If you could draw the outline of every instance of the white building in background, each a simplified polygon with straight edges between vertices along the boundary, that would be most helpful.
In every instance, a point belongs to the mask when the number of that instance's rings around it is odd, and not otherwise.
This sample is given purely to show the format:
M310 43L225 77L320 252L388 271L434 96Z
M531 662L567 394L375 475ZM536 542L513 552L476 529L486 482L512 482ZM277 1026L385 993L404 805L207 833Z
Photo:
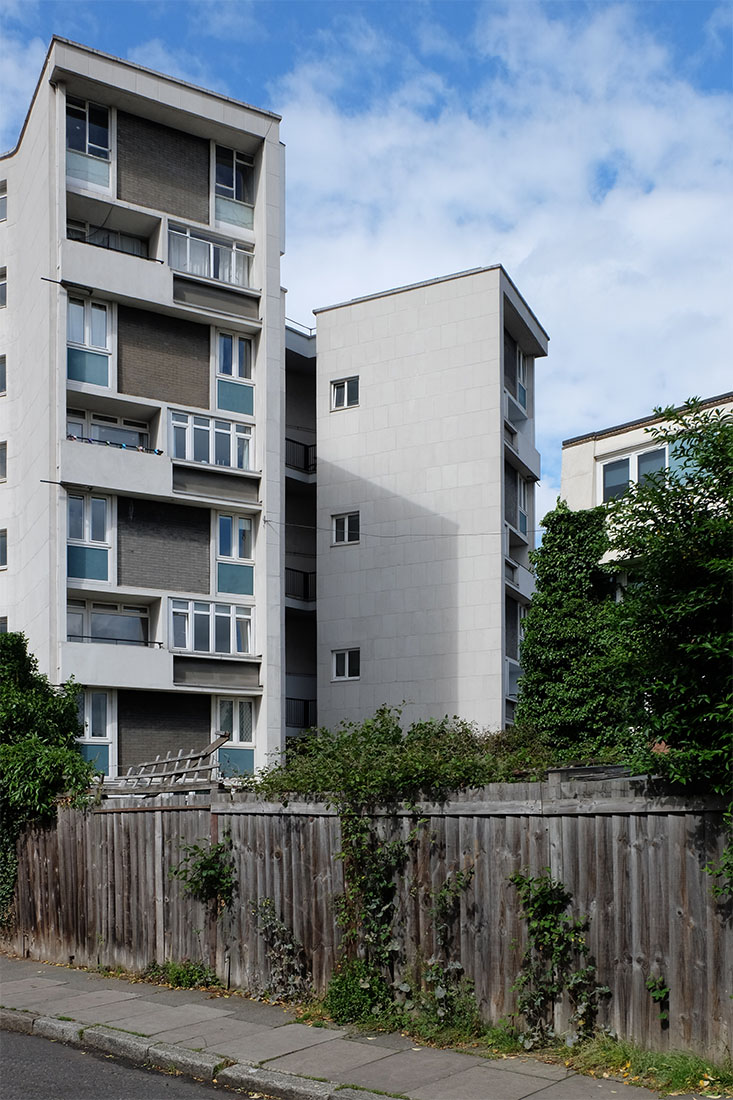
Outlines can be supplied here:
M3 555L0 571L0 610L5 628L25 631L42 669L56 684L72 675L85 686L85 754L112 776L134 762L208 743L213 729L230 731L230 746L220 758L226 767L252 769L281 741L283 684L282 527L262 524L263 513L281 514L283 501L282 430L284 382L283 312L279 262L283 244L282 153L276 116L55 37L51 44L17 147L0 161L3 194L0 251L4 290L0 319L3 395L0 399L0 439L6 460L0 502Z
M662 423L662 418L650 416L568 439L562 445L561 495L572 510L588 509L622 495L629 485L665 468L674 462L667 446L656 443L648 430ZM718 408L727 412L733 412L733 392L703 400L702 406L707 409Z
M499 265L403 287L318 311L318 333L285 322L279 269L283 245L283 156L277 116L55 37L16 149L0 159L0 629L25 631L42 670L56 684L72 676L84 686L84 753L112 778L144 759L205 746L220 729L231 735L219 761L224 774L261 767L286 738L310 726L366 717L382 704L406 704L406 719L457 714L493 729L513 719L520 619L533 587L527 564L535 524L533 487L541 469L534 443L534 362L547 352L547 334Z

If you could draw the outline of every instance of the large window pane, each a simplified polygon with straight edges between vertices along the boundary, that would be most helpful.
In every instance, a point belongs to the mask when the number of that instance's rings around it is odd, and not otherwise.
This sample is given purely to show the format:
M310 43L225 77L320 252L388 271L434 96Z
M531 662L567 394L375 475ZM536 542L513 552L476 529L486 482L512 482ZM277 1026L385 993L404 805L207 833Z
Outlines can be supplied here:
M190 240L189 263L187 269L190 273L206 277L211 276L210 259L210 246L208 242L202 241L192 237Z
M195 605L194 610L194 635L193 646L194 650L204 652L209 652L210 648L209 605L204 605L203 609L199 609L199 605Z
M251 701L240 701L238 704L238 727L239 740L242 742L248 742L252 741L253 724L252 705Z
M251 627L251 621L249 617L244 617L241 613L242 609L238 609L236 625L236 644L237 652L244 653L249 653L251 649L250 635Z
M169 263L172 268L182 271L186 271L187 237L171 232L169 235Z
M81 152L85 152L86 148L86 117L84 109L73 106L67 102L66 115L66 140L67 148Z
M72 496L70 495L68 499L68 537L73 539L82 540L84 536L84 501L82 497Z
M233 700L220 700L219 705L219 728L220 732L228 734L230 739L232 739L234 730L233 723Z
M89 154L107 158L107 152L109 148L108 125L108 112L106 108L91 104L88 109L89 113Z
M221 556L228 557L232 554L232 516L219 516L219 553Z
M76 300L69 300L68 304L67 319L67 338L70 342L78 344L84 344L84 303Z
M208 421L205 421L205 428L194 420L193 439L194 451L193 455L194 461L205 462L209 463L209 436Z
M603 468L603 498L604 502L621 496L627 490L629 482L629 460L628 458L605 464Z
M84 632L83 617L83 611L71 610L67 610L67 640L82 640Z
M107 737L107 694L100 692L91 692L91 710L90 733L92 737Z
M97 542L102 542L106 540L107 518L107 501L103 498L92 498L91 505L91 540Z
M107 312L106 307L93 304L91 308L91 345L100 348L107 348Z
M238 521L238 557L248 559L252 558L252 521L248 519L240 517Z
M218 368L220 374L232 375L233 357L233 336L226 334L219 334L219 359Z
M638 479L639 483L643 483L649 476L660 472L665 469L665 449L661 448L638 456Z
M220 426L217 423L217 430L215 434L215 464L225 466L229 466L231 461L230 453L231 445L228 425L225 425L227 431L219 430Z
M231 621L228 609L226 614L219 613L218 608L215 617L215 652L220 653L229 653L231 648Z
M173 644L174 648L187 648L187 635L188 613L184 611L177 611L173 610Z
M216 185L217 193L223 193L228 195L232 193L234 185L233 152L228 149L217 147L216 152Z

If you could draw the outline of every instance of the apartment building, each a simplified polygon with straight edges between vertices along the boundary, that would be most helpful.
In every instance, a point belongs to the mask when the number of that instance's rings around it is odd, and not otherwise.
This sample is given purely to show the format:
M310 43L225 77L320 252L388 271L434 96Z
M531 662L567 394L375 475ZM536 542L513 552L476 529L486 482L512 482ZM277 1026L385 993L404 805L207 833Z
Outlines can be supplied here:
M588 509L622 495L630 484L643 480L647 476L674 465L674 456L667 445L659 444L649 433L649 429L662 423L661 417L649 416L568 439L562 445L561 496L573 510ZM702 401L702 408L718 408L727 412L733 412L733 391Z
M534 543L534 486L541 472L534 434L534 361L547 354L548 336L501 265L458 273L317 310L315 409L318 455L314 533L317 567L317 645L310 674L316 674L319 723L327 726L369 715L381 704L404 705L405 721L455 714L494 730L513 720L519 672L518 651L522 615L534 587L527 556Z
M84 753L112 778L140 760L205 745L219 729L231 735L219 761L224 772L258 768L282 742L284 683L283 511L284 317L279 265L283 246L282 157L277 116L56 37L51 44L17 147L0 162L0 628L25 631L42 670L56 684L72 676L84 686Z

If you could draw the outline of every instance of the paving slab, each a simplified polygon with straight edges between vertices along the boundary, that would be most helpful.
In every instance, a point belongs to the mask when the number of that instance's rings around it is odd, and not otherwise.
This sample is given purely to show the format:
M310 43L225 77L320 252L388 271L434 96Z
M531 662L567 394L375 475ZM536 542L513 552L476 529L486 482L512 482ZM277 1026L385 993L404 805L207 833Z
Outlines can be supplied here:
M27 978L0 982L0 998L6 996L13 994L19 994L31 990L44 987L49 984L54 985L65 984L58 980L54 981L40 977Z
M140 1015L151 1014L158 1011L154 1002L137 998L131 998L99 1006L92 1011L81 1010L79 1018L93 1019L93 1022L104 1024L108 1023L117 1026L117 1020L131 1016L133 1004Z
M47 987L37 987L13 994L2 995L2 1003L9 1007L19 1008L36 1007L41 1010L45 1010L57 1001L68 999L71 991L63 984L51 984Z
M337 1079L336 1075L386 1057L393 1057L395 1052L384 1047L370 1046L352 1042L347 1039L335 1039L319 1046L295 1052L267 1062L267 1068L308 1076L325 1078L330 1080Z
M250 1023L230 1017L219 1020L190 1024L162 1032L157 1035L158 1041L176 1044L183 1044L193 1049L202 1049L207 1048L217 1050L216 1043L246 1038L259 1032L272 1030L266 1025Z
M566 1080L545 1087L538 1095L538 1100L597 1100L610 1100L615 1095L622 1100L642 1100L659 1094L616 1080L604 1080L600 1081L586 1076L574 1075ZM684 1100L679 1096L676 1100Z
M101 990L89 993L77 993L70 990L65 997L55 999L49 1003L48 1010L49 1014L54 1015L64 1014L77 1018L74 1013L85 1012L88 1017L95 1019L97 1009L108 1005L123 1004L130 1001L139 999L136 994L121 991L109 990Z
M476 1058L451 1051L423 1048L419 1050L401 1051L373 1063L332 1075L333 1080L377 1091L405 1094L428 1083L474 1067Z
M551 1081L562 1080L574 1074L564 1066L553 1063L547 1063L524 1057L508 1057L489 1061L491 1067L501 1071L518 1073Z
M261 1063L291 1053L344 1037L344 1031L308 1027L300 1024L289 1024L252 1036L229 1042L218 1044L217 1051L249 1063Z
M349 1029L347 1032L347 1038L351 1041L361 1043L368 1045L375 1045L395 1050L409 1050L415 1048L416 1044L415 1040L400 1033L379 1033L375 1035L368 1035L358 1032L353 1032Z
M114 1021L114 1026L119 1029L136 1032L143 1035L152 1036L188 1024L199 1023L213 1019L228 1017L226 1010L219 1010L196 1004L192 1004L169 1008L158 1008L154 1007L153 1011L129 1011L134 1007L140 1006L143 1002L128 1002L118 1007L118 1014Z
M407 1093L412 1100L488 1100L522 1100L527 1097L545 1095L546 1082L541 1079L519 1074L498 1072L489 1065L479 1065L414 1089L408 1089Z

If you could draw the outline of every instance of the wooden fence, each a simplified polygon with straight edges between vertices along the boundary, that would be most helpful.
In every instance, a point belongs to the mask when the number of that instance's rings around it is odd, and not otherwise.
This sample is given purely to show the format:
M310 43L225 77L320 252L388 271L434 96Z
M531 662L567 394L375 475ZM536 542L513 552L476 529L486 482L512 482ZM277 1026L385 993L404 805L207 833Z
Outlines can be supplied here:
M656 1049L685 1048L713 1057L730 1051L733 983L732 914L712 898L705 863L720 856L723 844L721 803L708 798L681 797L651 789L643 780L496 785L454 796L446 804L420 806L422 823L397 886L397 914L409 958L429 958L435 948L430 908L449 871L473 868L471 885L461 896L454 953L473 982L485 1018L497 1021L515 1008L512 990L525 937L516 895L506 879L515 870L550 871L571 891L573 912L591 916L589 940L601 981L612 988L600 1020L619 1034ZM162 795L152 799L108 799L88 814L62 810L55 828L29 831L19 843L19 871L16 898L17 925L9 946L20 954L56 962L141 969L154 960L205 958L231 986L249 989L268 986L268 962L248 902L273 897L278 913L304 945L317 991L324 991L337 955L339 939L332 898L342 889L339 819L324 804L266 803L251 795L215 789L210 795ZM231 832L239 891L235 909L214 923L168 873L182 859L182 845L220 836ZM407 810L375 814L381 835L407 837L415 822ZM662 976L669 987L669 1021L663 1022L644 982L651 976Z

